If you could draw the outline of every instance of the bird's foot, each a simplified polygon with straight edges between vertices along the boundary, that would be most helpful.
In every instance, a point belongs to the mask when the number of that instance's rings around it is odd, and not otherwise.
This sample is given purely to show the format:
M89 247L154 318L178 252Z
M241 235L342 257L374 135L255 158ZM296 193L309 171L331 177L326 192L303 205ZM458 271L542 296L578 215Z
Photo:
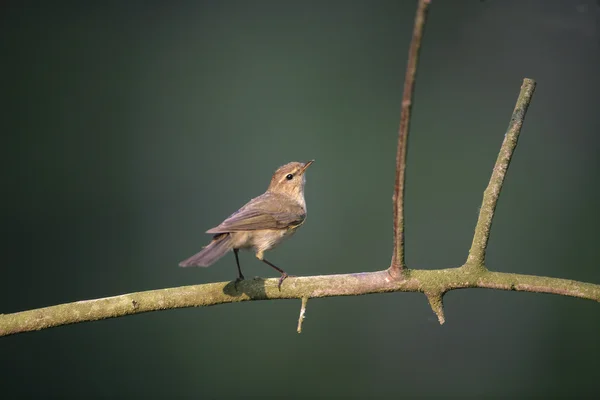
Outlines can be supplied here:
M240 275L234 282L234 287L236 290L237 292L238 288L237 287L238 283L239 283L245 279L243 275Z
M281 286L283 282L288 276L288 274L284 272L281 276L279 280L278 287L279 291L281 291Z

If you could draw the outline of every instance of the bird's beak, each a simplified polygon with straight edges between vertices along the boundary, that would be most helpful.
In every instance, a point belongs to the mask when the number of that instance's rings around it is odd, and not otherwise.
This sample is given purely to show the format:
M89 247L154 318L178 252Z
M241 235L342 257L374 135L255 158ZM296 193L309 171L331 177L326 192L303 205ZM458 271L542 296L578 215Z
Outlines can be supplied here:
M303 173L304 175L304 173L309 166L315 161L313 160L309 160L311 161L306 162L300 171L301 176Z

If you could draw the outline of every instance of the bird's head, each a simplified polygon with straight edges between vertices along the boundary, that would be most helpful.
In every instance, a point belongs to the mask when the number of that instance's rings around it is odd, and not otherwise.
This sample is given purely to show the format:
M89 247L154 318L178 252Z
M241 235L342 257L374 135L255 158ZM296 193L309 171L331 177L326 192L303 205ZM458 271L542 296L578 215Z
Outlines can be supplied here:
M291 162L280 167L274 173L269 186L268 191L275 193L287 195L300 201L303 200L304 196L303 192L305 181L305 171L315 160L311 160L307 162Z

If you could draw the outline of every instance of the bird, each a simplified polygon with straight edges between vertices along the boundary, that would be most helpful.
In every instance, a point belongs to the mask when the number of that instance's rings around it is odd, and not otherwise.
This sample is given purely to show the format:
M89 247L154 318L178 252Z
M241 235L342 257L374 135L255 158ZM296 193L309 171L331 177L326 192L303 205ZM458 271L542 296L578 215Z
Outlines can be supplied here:
M242 273L238 254L240 249L250 249L254 251L256 258L262 261L277 271L281 274L278 285L279 291L283 282L288 276L285 271L264 258L264 253L273 248L290 236L304 223L307 213L304 190L306 180L305 173L307 169L315 160L311 160L307 162L290 162L280 167L274 172L267 190L261 195L251 200L217 226L205 232L214 235L211 242L198 253L178 264L182 267L189 267L194 266L209 267L232 249L235 256L238 273L237 283L245 278Z

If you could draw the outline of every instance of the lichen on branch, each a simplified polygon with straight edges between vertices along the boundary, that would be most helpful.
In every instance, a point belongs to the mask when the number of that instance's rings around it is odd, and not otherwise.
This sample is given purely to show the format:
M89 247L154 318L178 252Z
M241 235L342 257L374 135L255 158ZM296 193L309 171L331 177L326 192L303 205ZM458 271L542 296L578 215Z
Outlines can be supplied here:
M461 267L438 270L410 270L408 278L401 280L392 279L387 270L364 273L287 278L280 292L277 287L279 278L245 280L236 285L232 282L221 282L146 291L99 299L75 302L10 314L0 315L0 336L4 336L59 326L161 310L206 306L246 301L315 298L362 295L391 292L445 293L455 289L478 288L556 294L592 300L600 302L600 285L555 278L467 269Z

